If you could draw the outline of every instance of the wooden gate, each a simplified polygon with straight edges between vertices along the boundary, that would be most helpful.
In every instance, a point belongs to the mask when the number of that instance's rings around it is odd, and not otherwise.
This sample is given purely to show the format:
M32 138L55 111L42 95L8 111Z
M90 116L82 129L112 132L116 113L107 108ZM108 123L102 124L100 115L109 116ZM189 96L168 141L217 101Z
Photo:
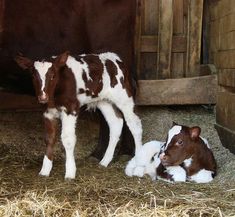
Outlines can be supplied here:
M201 65L201 51L203 11L203 0L139 0L136 27L136 58L139 83L139 91L137 99L137 103L142 105L169 104L211 104L215 103L216 89L216 75L211 75L214 68L209 65ZM209 76L200 76L205 74Z

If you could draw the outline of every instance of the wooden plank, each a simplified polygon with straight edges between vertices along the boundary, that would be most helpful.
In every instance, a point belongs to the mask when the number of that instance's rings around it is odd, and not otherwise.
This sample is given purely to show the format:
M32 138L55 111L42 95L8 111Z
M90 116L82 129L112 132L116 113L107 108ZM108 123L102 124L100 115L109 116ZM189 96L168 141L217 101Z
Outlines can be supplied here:
M142 36L141 39L141 52L158 52L158 36ZM186 52L187 44L187 40L185 36L173 36L172 41L172 52L179 53L181 53Z
M221 51L230 50L234 49L235 51L235 31L232 31L224 34L220 34L219 46L219 50Z
M144 11L143 15L144 15L143 19L142 32L143 35L157 35L158 33L158 19L157 21L158 13L158 1L160 0L145 0L144 3Z
M172 77L175 78L181 78L185 77L184 74L184 54L182 53L172 53Z
M202 24L203 1L204 0L200 0L194 1L196 0L191 0L189 6L188 11L189 9L188 29L188 37L187 56L188 54L187 61L187 68L186 75L187 77L191 77L198 76L197 72L199 72L200 63L201 47Z
M141 18L141 11L143 3L143 0L137 0L136 3L136 18L135 29L135 33L134 44L135 44L134 48L135 56L135 60L136 74L139 75L140 71L140 64L141 48L140 50L141 42L141 23L142 25Z
M235 92L231 92L226 90L227 89L222 89L224 90L219 90L217 94L216 116L216 122L225 127L233 131L235 131Z
M219 30L221 34L227 33L235 30L235 10L233 13L226 16L222 18L221 17L220 23Z
M158 45L159 50L158 51L158 78L164 79L172 77L171 76L171 55L172 47L173 27L173 0L160 0L159 5L159 30L158 34L159 38Z
M217 58L216 56L218 62L217 63L218 68L225 69L230 69L235 68L235 60L234 62L235 56L235 50L227 50L225 51L221 51L217 53Z
M140 62L141 62L140 72L138 78L138 79L143 80L151 80L156 79L156 75L157 61L157 54L155 53L141 53L141 58Z
M183 34L184 32L184 14L183 9L184 11L183 3L184 5L184 0L173 0L173 6L174 4L173 11L173 31L174 35L176 35Z
M232 87L235 88L235 69L220 69L218 73L218 84L222 86Z
M209 76L204 76L189 78L174 79L158 80L146 80L148 81L140 80L139 83L139 89L137 95L137 101L136 101L138 105L173 105L196 104L216 104L216 99L217 75L211 75Z
M15 93L0 92L0 110L41 110L43 107L37 102L36 97L27 95L13 94Z

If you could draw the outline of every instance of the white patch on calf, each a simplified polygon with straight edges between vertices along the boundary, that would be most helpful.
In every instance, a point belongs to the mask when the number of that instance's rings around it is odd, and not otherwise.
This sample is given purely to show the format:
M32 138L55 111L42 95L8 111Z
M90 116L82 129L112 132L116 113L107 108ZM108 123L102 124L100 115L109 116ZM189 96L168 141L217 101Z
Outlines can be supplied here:
M165 149L167 149L167 147L171 141L174 136L179 134L181 132L182 128L182 126L176 125L174 126L169 130L168 134L168 138Z
M200 136L200 137L209 149L211 149L211 148L209 144L208 140Z
M65 149L66 155L66 169L65 178L69 178L71 179L75 178L76 172L76 166L74 156L74 149L76 142L76 136L75 132L76 124L77 117L73 115L67 115L63 110L61 113L62 128L61 137L63 145Z
M59 118L59 113L57 109L55 108L50 108L45 112L43 113L45 114L43 114L45 118L50 119L48 120L52 120L56 118Z
M185 167L190 167L192 163L193 159L191 158L193 157L186 159L183 161Z
M188 178L189 181L193 181L197 183L204 183L211 182L213 180L213 176L212 176L214 172L213 171L209 171L204 169L201 169L199 172L189 177Z
M109 139L109 143L107 149L103 158L100 163L103 166L107 167L111 160L112 160L117 143L119 140L121 133L123 125L123 119L119 117L117 117L113 107L110 103L103 101L101 102L99 102L97 106L99 108L103 115L109 126L109 130L110 134Z
M35 61L34 64L35 69L38 71L40 78L42 82L41 90L43 93L44 94L45 94L43 90L45 88L46 74L48 70L52 65L53 64L49 62L45 62Z
M39 171L39 175L45 176L49 176L52 168L52 161L48 159L49 158L45 155L43 160L43 164L40 173Z
M171 167L167 167L166 170L168 174L172 175L172 179L176 182L185 182L186 180L186 173L185 169L184 169L180 166L169 166Z

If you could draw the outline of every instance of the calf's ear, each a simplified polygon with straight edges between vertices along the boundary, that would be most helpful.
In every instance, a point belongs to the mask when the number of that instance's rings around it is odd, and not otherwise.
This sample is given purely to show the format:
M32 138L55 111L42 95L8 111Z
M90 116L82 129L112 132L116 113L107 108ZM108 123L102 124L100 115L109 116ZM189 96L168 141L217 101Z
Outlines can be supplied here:
M69 51L67 51L63 53L62 54L56 57L55 61L55 65L58 67L60 67L65 66L67 59L69 55Z
M190 130L190 135L192 139L196 139L200 136L201 130L201 128L197 126L193 127L191 127Z
M17 63L21 68L25 70L26 69L28 69L32 67L33 65L33 61L31 59L21 56L17 56L14 58Z

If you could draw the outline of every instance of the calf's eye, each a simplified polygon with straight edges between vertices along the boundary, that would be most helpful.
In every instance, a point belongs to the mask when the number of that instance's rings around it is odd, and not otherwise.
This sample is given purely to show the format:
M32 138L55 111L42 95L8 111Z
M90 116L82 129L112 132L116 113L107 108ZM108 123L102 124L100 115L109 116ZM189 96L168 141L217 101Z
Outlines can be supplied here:
M177 145L183 145L183 142L180 138L177 142Z

